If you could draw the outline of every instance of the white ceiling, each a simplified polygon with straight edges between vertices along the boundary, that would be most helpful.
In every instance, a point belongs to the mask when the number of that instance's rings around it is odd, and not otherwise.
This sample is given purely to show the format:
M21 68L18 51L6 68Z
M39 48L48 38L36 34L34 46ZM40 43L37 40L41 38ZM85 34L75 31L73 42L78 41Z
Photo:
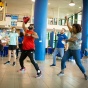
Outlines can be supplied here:
M70 3L70 0L49 0L50 5L48 5L48 17L53 18L53 17L57 18L57 17L61 18L65 18L63 17L68 14L71 15L78 12L82 10L82 9L83 8L79 9L80 5L82 8L82 0L72 0L74 1L76 5L74 7L70 7L68 4ZM7 3L7 13L10 14L19 14L21 16L27 15L31 16L32 12L32 6L33 2L30 0L6 0ZM5 0L1 0L4 1L5 1ZM58 14L59 12L59 16Z

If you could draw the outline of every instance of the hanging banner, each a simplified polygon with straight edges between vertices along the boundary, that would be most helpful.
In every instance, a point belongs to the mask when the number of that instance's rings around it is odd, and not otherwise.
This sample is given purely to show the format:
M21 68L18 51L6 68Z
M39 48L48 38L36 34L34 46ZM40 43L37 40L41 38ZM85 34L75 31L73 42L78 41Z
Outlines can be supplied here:
M11 26L17 26L17 24L18 16L14 15L11 15Z
M6 15L6 18L5 27L11 27L11 15Z

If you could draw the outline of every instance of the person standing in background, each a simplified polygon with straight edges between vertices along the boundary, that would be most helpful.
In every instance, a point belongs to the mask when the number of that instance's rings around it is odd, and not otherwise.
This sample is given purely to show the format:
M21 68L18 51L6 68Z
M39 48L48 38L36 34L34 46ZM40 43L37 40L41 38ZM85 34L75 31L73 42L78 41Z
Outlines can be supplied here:
M18 38L18 45L19 47L16 51L17 58L16 56L17 59L18 57L19 49L22 53L22 46L23 42L24 34L21 30Z
M8 46L9 44L8 51L8 61L3 64L10 64L11 56L12 51L13 53L14 60L12 66L15 66L16 64L16 50L18 47L18 34L16 33L16 29L17 28L13 27L12 26L11 33L9 33L8 38L9 36L9 41Z

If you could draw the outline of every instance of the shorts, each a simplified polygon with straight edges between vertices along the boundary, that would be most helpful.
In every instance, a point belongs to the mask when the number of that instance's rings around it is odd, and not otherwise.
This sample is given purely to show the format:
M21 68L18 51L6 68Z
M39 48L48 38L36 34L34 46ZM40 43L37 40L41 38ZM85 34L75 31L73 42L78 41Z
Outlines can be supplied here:
M16 50L17 49L17 45L9 45L8 50Z

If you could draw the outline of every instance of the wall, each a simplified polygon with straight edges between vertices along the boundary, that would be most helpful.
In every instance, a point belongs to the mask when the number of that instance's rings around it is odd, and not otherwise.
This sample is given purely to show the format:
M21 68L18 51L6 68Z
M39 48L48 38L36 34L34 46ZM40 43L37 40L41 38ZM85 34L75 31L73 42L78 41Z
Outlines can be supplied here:
M53 31L51 30L54 28L57 30L61 30L62 28L66 28L64 29L68 30L67 26L63 26L59 25L61 26L57 25L47 25L47 30ZM5 27L6 22L4 21L0 21L0 28L7 28L9 27ZM22 28L22 22L17 22L17 26L18 30L20 28ZM26 26L27 27L31 24L29 23L27 23Z

